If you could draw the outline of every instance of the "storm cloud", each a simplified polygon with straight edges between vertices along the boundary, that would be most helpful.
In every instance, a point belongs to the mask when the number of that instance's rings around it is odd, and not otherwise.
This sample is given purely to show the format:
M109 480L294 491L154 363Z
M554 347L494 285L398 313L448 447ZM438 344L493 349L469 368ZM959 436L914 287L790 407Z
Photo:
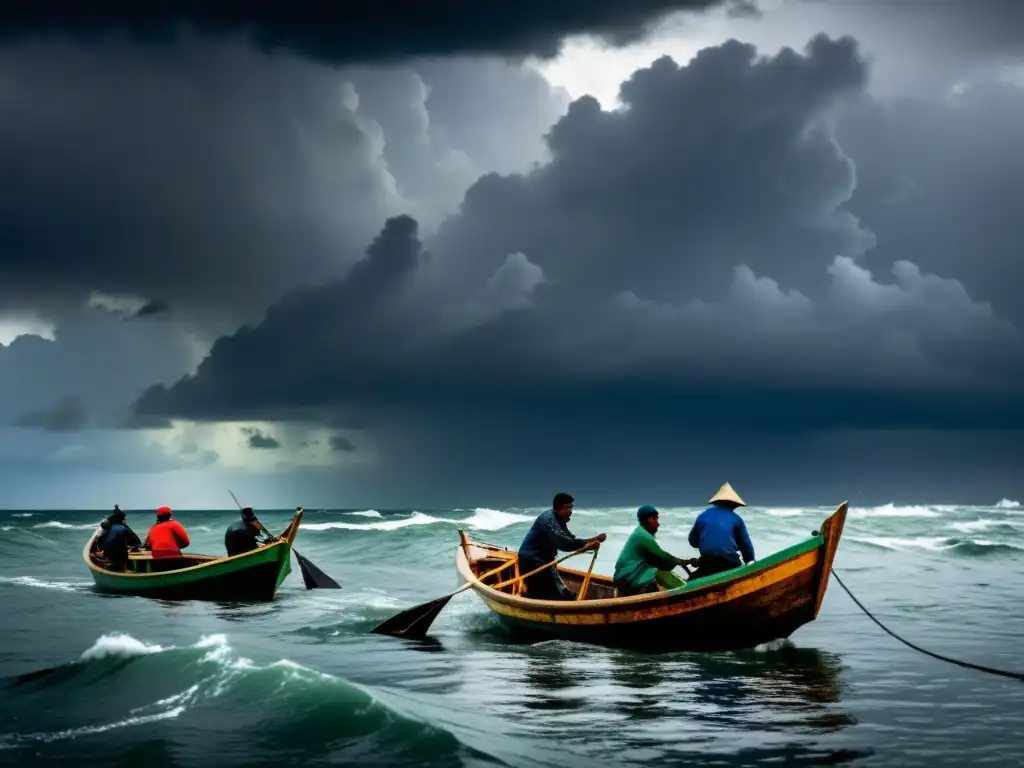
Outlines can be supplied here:
M149 390L136 405L140 414L199 419L254 417L280 419L372 412L380 425L396 419L496 418L567 427L598 419L611 433L712 429L727 433L937 427L1020 428L1020 333L954 278L927 272L903 258L878 275L857 262L874 239L844 207L854 190L854 168L824 121L841 100L861 96L868 77L853 40L817 37L802 55L789 50L767 59L736 42L705 50L686 67L661 59L623 85L626 111L605 113L589 98L578 99L548 135L552 161L527 174L485 176L468 192L460 214L447 221L426 252L410 217L393 218L349 275L323 287L293 294L271 309L263 323L219 340L193 377Z
M311 58L334 63L377 62L418 56L449 55L453 53L554 56L566 35L591 34L620 45L640 38L652 25L670 13L682 10L705 10L722 4L725 0L634 0L626 4L615 0L531 0L497 5L470 0L437 0L428 4L403 0L386 0L330 6L299 0L287 3L250 2L243 5L217 2L205 3L156 2L141 4L112 0L91 3L88 10L69 0L44 0L30 5L4 6L0 12L0 41L49 36L95 39L107 33L126 33L149 43L166 42L184 24L210 36L224 37L247 33L258 46L267 51L290 50Z

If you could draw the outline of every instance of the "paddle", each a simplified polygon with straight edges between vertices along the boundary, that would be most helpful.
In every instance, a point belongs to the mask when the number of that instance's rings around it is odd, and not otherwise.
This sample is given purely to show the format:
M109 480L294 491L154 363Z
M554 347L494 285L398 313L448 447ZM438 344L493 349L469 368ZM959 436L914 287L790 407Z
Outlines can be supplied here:
M342 589L338 583L316 566L301 555L292 544L291 550L299 564L305 586L309 590L316 588L335 589ZM273 540L278 538L266 529L257 518L256 525ZM241 511L242 506L235 495L229 488L229 493Z
M374 633L422 639L432 622L454 596L472 587L475 582L468 582L460 588L444 596L403 611L386 620L370 631ZM590 544L569 554L545 564L523 575L499 583L493 588L499 588L522 580L551 566L591 549L594 545ZM511 560L479 577L478 582L508 567Z

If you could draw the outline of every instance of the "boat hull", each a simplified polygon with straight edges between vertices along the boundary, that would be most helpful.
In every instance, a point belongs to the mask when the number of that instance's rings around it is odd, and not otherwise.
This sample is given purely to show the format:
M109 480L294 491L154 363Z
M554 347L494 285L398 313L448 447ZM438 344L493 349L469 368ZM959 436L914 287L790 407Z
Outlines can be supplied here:
M614 597L612 580L605 576L593 576L588 596L595 591L597 599L566 601L535 600L491 588L477 580L472 563L480 562L480 572L490 570L504 558L514 562L514 553L470 541L465 535L457 557L457 569L464 580L475 581L473 589L516 639L527 641L555 638L652 652L737 650L784 638L816 618L846 514L845 503L823 524L821 533L756 563L692 582L674 590L628 597ZM562 567L559 572L570 587L578 590L585 573ZM509 580L511 569L487 580Z
M186 555L171 562L151 560L145 553L131 556L128 572L119 573L104 568L102 561L89 554L92 539L87 543L83 555L98 591L110 594L141 596L172 600L261 601L273 599L277 589L290 572L291 548L303 514L299 510L277 541L253 551L231 557L218 557L202 555Z

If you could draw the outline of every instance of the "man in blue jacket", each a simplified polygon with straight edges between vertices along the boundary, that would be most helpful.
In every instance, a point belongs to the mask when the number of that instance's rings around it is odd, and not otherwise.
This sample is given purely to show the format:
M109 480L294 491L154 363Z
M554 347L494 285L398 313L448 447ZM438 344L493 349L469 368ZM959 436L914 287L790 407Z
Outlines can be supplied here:
M745 564L755 561L754 548L743 520L734 510L738 507L746 505L727 481L709 501L710 506L698 516L688 538L690 545L700 550L700 559L698 568L691 578L693 580L740 567L740 553Z
M135 532L127 525L126 515L116 504L114 511L107 519L109 526L102 538L101 550L111 565L111 569L122 572L126 570L129 557L129 549L138 549L141 545L141 541Z
M552 508L540 514L524 538L518 552L520 574L524 574L556 559L558 550L570 552L589 546L595 546L606 539L605 533L586 540L575 537L567 528L567 523L572 514L575 499L567 493L557 493L553 499ZM524 580L526 587L526 597L534 599L555 600L572 600L576 596L564 583L557 571L557 566L552 565Z

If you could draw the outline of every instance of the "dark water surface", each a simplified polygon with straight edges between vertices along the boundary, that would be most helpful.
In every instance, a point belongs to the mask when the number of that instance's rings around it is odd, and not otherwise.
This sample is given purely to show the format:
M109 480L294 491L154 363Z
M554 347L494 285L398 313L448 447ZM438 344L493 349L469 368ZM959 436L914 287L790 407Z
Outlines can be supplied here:
M432 626L433 642L415 642L368 634L373 626L402 608L442 595L458 585L453 563L459 525L484 541L516 547L534 510L355 512L308 510L296 544L304 555L341 582L343 591L305 591L296 565L274 603L244 605L167 602L96 594L81 557L83 544L104 512L0 512L0 764L218 766L280 765L517 766L1024 765L1024 683L952 666L903 647L867 619L833 580L817 621L797 631L790 640L744 652L650 656L556 641L530 645L513 644L472 592L457 595ZM976 663L1024 672L1023 509L1005 501L996 507L853 507L835 565L848 586L889 628L934 651ZM831 509L751 510L743 510L760 557L810 535ZM607 574L634 522L633 510L578 510L569 526L580 537L608 532L596 569ZM192 537L194 551L221 553L223 530L237 512L179 512ZM685 536L698 509L663 510L661 544L679 557L691 555ZM270 530L281 530L290 511L260 513ZM130 513L129 523L143 536L153 517Z

